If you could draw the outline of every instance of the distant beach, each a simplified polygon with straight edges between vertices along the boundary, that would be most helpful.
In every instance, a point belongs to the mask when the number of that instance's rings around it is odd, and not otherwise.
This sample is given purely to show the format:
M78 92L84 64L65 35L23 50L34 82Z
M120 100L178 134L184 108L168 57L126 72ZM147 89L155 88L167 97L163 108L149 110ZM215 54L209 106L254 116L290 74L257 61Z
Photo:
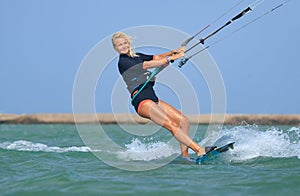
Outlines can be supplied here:
M149 120L142 118L135 114L78 114L74 115L65 113L67 114L0 114L0 123L3 124L64 124L87 123L93 123L114 124L118 123L125 124L144 124L151 123ZM293 125L300 126L300 114L292 114L288 115L276 114L224 114L226 115L218 114L202 114L200 115L187 115L190 120L191 124L218 124L239 125L245 123L249 124L266 125Z

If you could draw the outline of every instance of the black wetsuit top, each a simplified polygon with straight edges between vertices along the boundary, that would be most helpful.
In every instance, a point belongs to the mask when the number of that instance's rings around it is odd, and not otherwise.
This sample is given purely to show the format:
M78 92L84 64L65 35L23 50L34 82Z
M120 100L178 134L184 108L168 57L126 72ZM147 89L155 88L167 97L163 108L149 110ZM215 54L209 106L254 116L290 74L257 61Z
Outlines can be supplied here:
M137 53L138 57L131 57L127 55L123 54L120 55L118 65L119 71L123 78L131 95L131 99L133 97L134 93L136 93L143 85L151 74L151 72L143 69L142 66L144 61L149 61L153 59L153 55L148 55L140 53ZM155 93L153 87L155 83L154 79L151 79L145 87L135 98L132 102L132 104L137 112L139 113L139 107L143 101L147 100L151 100L157 104L159 100Z
M142 67L144 61L148 61L153 60L153 55L148 55L140 53L137 53L138 57L131 57L125 54L121 54L119 57L118 67L119 71L123 78L127 86L127 88L131 94L141 85L144 83L151 74L151 72L144 69ZM154 81L149 82L154 84Z

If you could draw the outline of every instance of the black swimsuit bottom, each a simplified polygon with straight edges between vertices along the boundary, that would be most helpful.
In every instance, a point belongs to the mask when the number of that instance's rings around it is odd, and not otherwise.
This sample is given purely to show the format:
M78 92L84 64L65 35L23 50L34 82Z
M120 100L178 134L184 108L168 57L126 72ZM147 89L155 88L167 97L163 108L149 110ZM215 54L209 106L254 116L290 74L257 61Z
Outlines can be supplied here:
M132 104L134 107L137 113L139 112L139 108L141 103L146 100L151 100L156 103L160 102L159 101L158 97L157 97L153 88L154 82L149 82L145 87L135 98L132 102ZM137 88L132 94L131 97L131 99L138 90Z

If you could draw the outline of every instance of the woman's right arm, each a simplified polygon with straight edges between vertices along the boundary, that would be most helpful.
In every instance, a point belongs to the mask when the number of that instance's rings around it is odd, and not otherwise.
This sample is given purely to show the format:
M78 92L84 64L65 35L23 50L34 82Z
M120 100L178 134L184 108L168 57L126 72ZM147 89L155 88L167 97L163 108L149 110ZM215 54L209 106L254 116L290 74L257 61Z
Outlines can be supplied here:
M183 57L185 54L185 48L181 50L181 48L180 48L176 50L173 51L177 51L173 53L169 52L170 56L166 55L168 53L166 53L159 55L154 56L154 59L149 61L144 61L143 64L143 69L153 68L158 67L162 65L163 65L167 66L171 60L172 61L177 60L179 58Z

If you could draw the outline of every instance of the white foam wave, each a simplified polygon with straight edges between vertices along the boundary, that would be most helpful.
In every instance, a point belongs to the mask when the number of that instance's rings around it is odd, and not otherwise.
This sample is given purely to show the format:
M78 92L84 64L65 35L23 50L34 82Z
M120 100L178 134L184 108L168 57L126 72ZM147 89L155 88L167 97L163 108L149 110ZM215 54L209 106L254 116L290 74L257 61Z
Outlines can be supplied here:
M148 142L142 143L139 139L135 138L131 141L131 143L125 145L126 149L125 151L119 153L119 158L127 160L140 161L148 161L172 156L174 154L179 153L178 145L176 149L169 145L163 142L158 141L156 142Z
M89 152L92 150L88 147L84 146L77 146L65 147L49 146L45 144L39 143L35 143L30 141L22 140L17 140L19 141L10 142L6 142L0 143L0 148L8 150L24 151L35 152L54 152L58 153L71 152Z
M252 159L258 157L271 157L275 158L292 157L298 157L300 160L300 128L294 127L290 128L287 130L282 130L278 128L274 127L270 128L266 130L261 130L256 126L239 126L229 129L222 130L220 137L228 137L232 140L236 142L234 150L230 152L233 160L245 160Z

